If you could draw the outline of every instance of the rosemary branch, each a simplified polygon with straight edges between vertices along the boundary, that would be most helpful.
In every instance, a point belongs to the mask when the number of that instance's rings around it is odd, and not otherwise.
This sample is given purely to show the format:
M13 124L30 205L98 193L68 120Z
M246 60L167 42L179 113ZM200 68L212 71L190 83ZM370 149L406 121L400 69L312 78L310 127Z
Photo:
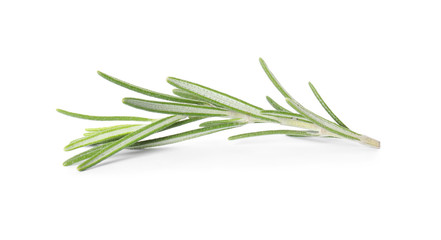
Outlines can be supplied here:
M136 92L152 97L168 101L163 102L132 98L124 98L123 103L132 107L147 111L168 114L168 116L160 119L126 116L95 116L75 113L59 109L56 111L69 116L88 120L105 121L136 121L140 124L129 124L98 128L88 128L83 137L73 140L65 147L66 151L89 146L93 147L65 161L63 165L67 166L79 163L78 170L82 171L94 166L120 151L124 149L142 149L175 143L253 123L270 123L303 129L304 130L271 130L247 133L231 136L229 140L276 134L280 134L293 137L329 137L347 139L380 149L380 142L374 139L350 130L330 109L313 85L309 83L310 88L322 106L335 122L333 122L318 115L303 106L290 95L282 86L268 67L263 59L259 59L261 66L273 84L285 98L286 102L295 112L289 110L282 106L270 97L266 97L273 110L266 110L229 95L196 83L172 77L167 78L167 82L177 88L172 91L176 96L160 93L133 85L101 72L97 73L108 81ZM223 120L212 120L201 123L198 128L180 133L158 138L144 139L158 132L181 126L196 121L203 120L212 117L227 118Z

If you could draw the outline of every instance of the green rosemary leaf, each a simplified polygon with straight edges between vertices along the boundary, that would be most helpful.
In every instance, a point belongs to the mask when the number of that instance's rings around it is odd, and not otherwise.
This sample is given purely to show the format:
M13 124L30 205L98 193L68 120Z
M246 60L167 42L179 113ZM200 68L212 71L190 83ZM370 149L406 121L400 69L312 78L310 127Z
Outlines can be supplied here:
M176 122L186 117L183 116L170 116L165 118L161 119L141 128L134 132L116 141L111 143L96 154L95 155L78 166L78 171L83 171L97 164L118 152L127 147L152 134L171 125Z
M60 109L55 109L59 112L65 115L77 118L90 120L103 121L152 121L155 119L144 118L140 117L124 116L97 116L87 115L75 113Z
M283 107L271 98L268 96L266 96L267 101L269 102L272 107L276 110L284 112L292 112Z
M259 58L260 63L263 69L271 81L274 85L285 98L292 98L288 92L283 88L279 82L275 77L273 73L270 71L267 65L263 59L261 58Z
M185 119L177 122L164 129L160 130L161 131L162 131L177 127L193 122L203 119L205 118L203 117L190 117L192 118ZM129 134L134 131L132 131L125 134L124 134L119 135L119 137L112 138L106 141L103 141L96 144L99 144L105 143L107 142L117 140L120 138L124 137L124 136ZM123 125L118 125L116 126L100 128L96 128L92 129L92 130L98 129L102 129L101 131L113 129L115 129ZM91 136L97 134L97 132L88 132L84 133L84 136ZM91 130L91 129L85 129L87 130Z
M267 131L263 131L253 132L242 134L232 136L227 139L231 140L235 140L243 138L254 137L268 135L282 134L292 136L305 137L318 136L318 132L312 131L307 131L287 130L269 130Z
M82 147L94 144L98 144L103 142L104 141L113 140L132 132L137 130L141 128L146 125L129 125L125 126L120 126L120 128L116 128L104 131L98 132L96 132L96 134L80 138L75 140L70 143L65 147L65 151L69 151Z
M135 124L124 124L122 125L117 125L105 127L95 128L86 128L85 130L89 132L91 132L91 134L95 134L97 132L104 132L122 128L136 126ZM136 125L140 126L139 124Z
M140 149L159 146L175 143L203 136L224 130L227 130L233 128L238 127L243 125L243 123L233 122L229 122L231 123L226 123L214 126L209 127L201 128L180 133L159 138L142 141L132 145L127 149Z
M120 136L116 136L116 137L105 140L103 140L97 143L89 145L87 146L96 146L112 142L116 141L120 139L133 132L134 131L130 132L129 132L125 134L121 134Z
M63 163L64 166L69 166L74 164L85 160L90 158L106 147L106 144L102 144L104 145L99 145L92 148L88 150L74 156L70 158Z
M205 101L192 93L182 89L173 89L172 92L176 95L183 98L194 100L202 102Z
M325 102L320 95L316 89L310 81L309 84L309 85L315 96L318 100L322 106L327 112L339 125L343 127L348 128L332 111Z
M139 126L143 126L140 124L125 124L121 125L117 125L108 127L98 128L91 128L93 129L86 128L86 130L101 129L100 131L94 131L86 132L85 134L89 136L97 136L101 134L109 133L111 134L122 129L130 128L132 127ZM85 139L84 137L73 140L68 144L70 145L80 142L80 141L84 141Z
M221 120L217 120L204 122L199 125L200 127L204 127L204 128L217 126L226 124L227 123L235 123L244 125L248 122L244 119L239 118L235 118L233 119Z
M185 98L192 99L200 101L205 105L207 105L215 107L224 109L224 107L217 104L212 103L208 102L207 102L203 99L196 95L186 90L177 88L178 89L173 89L173 93L178 96Z
M293 130L293 132L290 132L286 133L286 136L291 137L316 137L320 136L319 132L317 131L299 131ZM334 138L333 136L329 136L329 137ZM305 134L310 134L306 136L305 135ZM328 137L327 135L326 137Z
M260 112L264 115L276 117L289 119L293 119L304 122L308 123L312 123L312 122L303 116L299 114L290 112L284 112L273 110L264 110Z
M196 105L177 103L159 102L133 98L124 98L123 103L136 108L153 112L191 116L204 116L208 117L213 116L227 116L228 112L222 109L212 107Z
M177 102L188 103L196 104L200 104L201 102L188 99L187 99L176 97L172 95L165 94L147 89L128 83L123 81L119 79L98 71L98 74L105 79L113 83L133 91L149 96L165 100Z
M272 118L263 116L260 114L261 108L250 104L244 101L221 92L212 89L201 85L180 79L169 77L167 80L170 84L180 89L183 89L194 94L203 99L207 102L221 106L228 109L249 115L256 118L264 120L274 122L278 122Z
M260 112L264 115L268 115L271 116L287 118L294 118L292 117L299 118L305 118L302 115L294 113L289 112L285 112L274 110L263 110Z
M346 128L340 126L330 121L323 118L307 109L295 100L291 98L287 98L286 100L288 104L292 107L298 112L307 118L315 124L320 127L327 130L332 133L336 134L342 137L355 140L360 140L361 135L350 130Z
M177 127L193 122L198 121L205 118L206 117L191 117L186 119L185 119L177 122L164 129L160 130L162 131Z

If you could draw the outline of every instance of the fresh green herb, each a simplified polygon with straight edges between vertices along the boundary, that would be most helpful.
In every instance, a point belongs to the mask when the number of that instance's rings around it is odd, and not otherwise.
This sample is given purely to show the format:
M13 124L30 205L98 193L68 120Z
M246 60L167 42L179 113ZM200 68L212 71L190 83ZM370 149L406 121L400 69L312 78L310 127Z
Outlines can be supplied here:
M81 114L75 113L60 109L57 109L57 111L68 116L74 117L77 118L89 120L104 121L154 121L154 119L140 117L122 116L96 116Z
M376 140L350 130L331 110L310 82L309 86L322 106L335 122L326 119L316 114L303 106L290 95L281 85L264 61L260 58L260 63L264 71L272 82L295 112L286 109L270 97L265 98L275 110L265 110L242 100L199 84L176 78L170 77L166 80L177 89L172 90L176 96L161 93L136 86L100 72L97 73L107 80L130 90L152 97L168 101L162 102L133 98L124 98L123 102L132 107L146 111L166 114L170 116L158 119L128 116L97 116L80 114L58 109L60 113L77 118L100 121L136 121L140 124L127 124L94 128L87 128L83 136L70 142L64 149L68 151L88 146L92 148L76 155L65 161L62 165L69 166L79 162L78 170L83 171L97 164L124 149L141 149L155 147L179 142L234 128L253 123L273 123L305 130L269 130L242 134L231 136L229 140L268 135L280 134L292 137L310 137L341 138L351 140L380 149L380 142ZM199 128L163 137L144 140L152 134L211 117L219 117L227 119L206 121L200 124Z
M227 139L232 140L234 140L244 138L260 136L269 135L274 135L281 134L290 136L305 137L319 136L318 132L314 131L306 131L288 130L267 130L269 131L264 131L254 132L236 135L232 136Z

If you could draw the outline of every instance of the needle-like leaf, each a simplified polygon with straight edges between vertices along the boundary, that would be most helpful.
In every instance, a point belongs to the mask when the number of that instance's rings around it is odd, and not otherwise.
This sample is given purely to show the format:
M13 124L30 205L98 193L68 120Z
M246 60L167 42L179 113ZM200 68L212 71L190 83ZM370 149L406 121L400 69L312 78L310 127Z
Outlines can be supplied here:
M260 114L261 108L248 103L244 101L221 92L212 89L201 85L180 79L169 77L167 80L170 84L178 88L183 89L194 94L208 102L221 106L227 109L249 115L256 118L268 121L278 122L272 118L263 116Z
M83 171L97 164L118 152L127 147L152 134L171 125L176 122L184 118L184 116L171 116L159 120L141 128L138 130L116 141L111 143L101 150L95 155L78 166L78 170Z
M203 136L217 132L241 126L244 124L242 123L234 122L226 123L214 126L206 127L188 131L172 135L159 138L142 141L134 144L127 148L132 149L140 149L159 146L175 143L195 138Z
M262 110L261 113L265 115L280 117L287 118L294 118L292 117L299 118L305 118L302 115L294 113L289 112L285 112L274 110Z
M161 102L132 98L124 98L123 103L136 108L153 112L172 114L176 114L190 116L198 116L202 117L217 116L228 116L228 112L225 110L217 108L206 106L195 105L176 103Z
M196 100L205 103L204 105L207 105L215 107L224 109L224 107L220 106L220 105L208 102L207 102L203 99L196 95L186 90L177 88L178 89L173 89L173 93L178 96L185 98Z
M203 102L204 100L200 98L192 93L182 89L173 89L172 92L176 95L183 98L190 99L197 101Z
M318 100L322 106L327 112L339 125L343 127L348 128L332 111L325 102L320 95L314 86L310 81L309 84L309 85L311 89L315 96Z
M131 127L135 125L133 124L124 124L122 125L117 125L104 127L96 128L86 128L85 130L89 132L91 132L91 134L96 134L98 132L104 132L113 130L127 127Z
M232 136L227 139L231 140L235 140L243 138L254 137L268 135L282 134L292 136L304 137L319 136L318 132L312 131L306 131L288 130L270 130L266 131L262 131L246 133Z
M96 134L96 132L101 132L116 129L122 128L120 127L125 126L129 127L134 125L117 125L115 126L104 127L98 128L86 128L85 130L91 133L86 133L84 134L91 135ZM168 129L176 127L189 123L203 119L205 118L203 117L190 117L190 118L179 121L173 124L166 129Z
M159 130L162 131L170 129L177 127L193 122L203 119L205 118L203 117L192 117L177 122L173 124L166 128ZM88 130L92 132L88 132L84 133L84 136L90 136L95 135L99 132L108 131L106 130L116 129L123 125L118 125L116 126L100 128L90 128L86 129L86 131ZM112 141L117 140L134 131L130 131L132 132L127 132L126 134L122 134L116 137L101 141L94 144L100 144ZM97 130L101 129L101 131L99 131Z
M70 158L63 163L64 166L69 166L74 164L85 160L90 158L95 155L101 150L108 145L104 144L103 145L99 145L92 148L88 150L74 156Z
M273 84L285 98L292 98L290 94L284 89L274 75L269 69L267 65L263 59L261 58L259 58L259 61L263 69Z
M124 116L99 116L87 115L76 113L75 113L60 109L55 109L59 112L65 115L77 118L90 120L103 121L154 121L154 119L140 117Z
M191 118L184 119L177 122L164 129L160 130L162 131L170 129L177 127L193 122L198 121L205 118L206 117L189 117Z
M98 71L98 74L105 79L113 83L133 91L149 96L160 99L177 102L188 103L196 104L200 104L201 102L188 99L187 99L176 97L172 95L165 94L147 89L128 83L119 79L106 74L102 72Z
M95 134L88 136L83 137L75 140L70 143L65 147L65 151L69 151L82 147L94 144L98 144L103 142L104 141L113 140L132 132L137 130L141 128L146 125L120 125L120 127L118 128L114 128L109 130L98 132Z
M279 111L286 112L292 112L287 109L283 107L274 100L268 96L266 98L267 100L274 109Z
M243 125L247 123L247 121L243 119L239 118L234 118L236 119L218 120L204 122L199 125L200 127L204 127L204 128L217 126L222 125L224 125L228 123L234 123L241 124Z

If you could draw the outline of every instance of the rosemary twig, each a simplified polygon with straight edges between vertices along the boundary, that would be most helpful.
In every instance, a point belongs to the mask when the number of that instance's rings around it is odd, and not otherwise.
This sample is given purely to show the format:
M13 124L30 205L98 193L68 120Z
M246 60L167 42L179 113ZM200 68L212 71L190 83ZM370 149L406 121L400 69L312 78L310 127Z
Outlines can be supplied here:
M270 130L247 133L231 136L228 140L233 140L250 137L279 134L296 137L327 137L348 139L379 148L381 142L350 130L331 110L310 82L309 86L322 106L335 121L334 123L316 114L303 106L290 95L282 86L263 60L259 59L263 69L273 84L283 96L295 112L288 110L271 98L267 97L268 102L276 110L267 110L216 90L186 80L170 77L166 80L177 89L172 90L176 96L160 93L133 85L98 71L103 78L123 87L148 96L168 101L169 102L161 102L135 98L124 98L123 102L132 107L151 112L169 114L169 116L161 119L153 119L141 117L123 116L95 116L75 113L59 109L56 111L69 116L88 120L105 121L137 121L141 124L128 124L95 128L87 128L84 136L70 142L64 149L68 151L88 146L93 146L88 150L80 153L65 161L63 165L68 166L79 162L78 170L83 171L97 164L124 149L140 149L160 146L179 142L238 127L252 123L270 123L303 129L305 130ZM199 128L163 137L143 140L154 133L174 128L210 117L219 117L227 119L206 121L200 124Z

